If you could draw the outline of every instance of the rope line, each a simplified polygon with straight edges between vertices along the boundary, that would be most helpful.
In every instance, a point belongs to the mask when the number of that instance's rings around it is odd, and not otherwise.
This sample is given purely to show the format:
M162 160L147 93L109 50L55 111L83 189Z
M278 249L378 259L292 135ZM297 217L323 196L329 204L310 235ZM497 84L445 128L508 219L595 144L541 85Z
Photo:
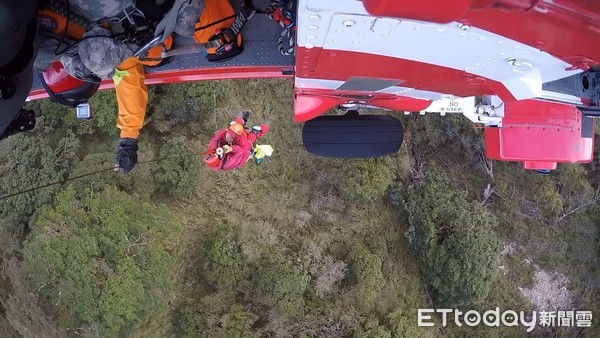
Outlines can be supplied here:
M114 167L110 167L92 172L70 177L66 179L50 183L20 191L0 196L0 201L5 199L35 191L41 189L55 185L64 184L70 181L81 178L89 176L108 171L114 171ZM158 162L169 159L179 158L186 157L197 156L195 153L190 155L184 155L168 157L161 158L157 159L138 162L136 165Z

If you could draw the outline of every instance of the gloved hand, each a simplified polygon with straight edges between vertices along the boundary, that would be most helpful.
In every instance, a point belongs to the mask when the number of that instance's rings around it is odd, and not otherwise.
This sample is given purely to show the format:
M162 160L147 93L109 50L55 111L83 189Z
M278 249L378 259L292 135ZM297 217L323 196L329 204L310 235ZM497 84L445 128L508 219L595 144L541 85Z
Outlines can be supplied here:
M121 138L116 152L115 165L114 170L124 173L128 173L133 169L137 162L137 151L138 149L137 140L132 138Z

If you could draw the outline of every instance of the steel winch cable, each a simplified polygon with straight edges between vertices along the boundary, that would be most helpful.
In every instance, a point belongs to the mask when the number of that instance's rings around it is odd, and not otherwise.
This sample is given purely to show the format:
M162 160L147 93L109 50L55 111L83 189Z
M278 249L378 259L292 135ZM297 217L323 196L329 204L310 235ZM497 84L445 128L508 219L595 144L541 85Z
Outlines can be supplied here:
M70 181L81 178L97 174L108 171L114 171L114 165L113 167L101 169L96 171L91 172L75 176L71 176L66 179L50 183L35 187L20 191L15 192L0 196L0 201L6 199L24 194L55 185L64 184ZM199 156L196 154L190 154L186 155L183 155L167 157L156 159L138 162L136 165L158 162L169 159L182 158L195 156Z

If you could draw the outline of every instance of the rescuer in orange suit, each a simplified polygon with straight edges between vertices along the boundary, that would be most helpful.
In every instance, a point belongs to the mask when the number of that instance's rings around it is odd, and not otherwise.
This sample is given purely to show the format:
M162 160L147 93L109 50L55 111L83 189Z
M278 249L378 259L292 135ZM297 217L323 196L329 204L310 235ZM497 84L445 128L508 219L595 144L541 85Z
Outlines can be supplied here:
M268 118L266 123L259 126L255 126L249 131L246 130L245 125L249 116L249 111L241 112L231 123L229 127L218 131L209 143L207 151L204 154L204 161L210 169L214 171L227 170L233 170L238 168L245 164L250 158L252 154L253 146L256 140L266 135L269 129L272 120Z
M130 57L117 66L113 77L118 105L118 116L117 127L121 130L119 144L116 152L115 165L115 171L126 173L132 170L137 162L137 152L138 148L137 141L144 122L148 100L147 89L144 82L145 76L144 63L135 57ZM194 40L199 43L205 43L223 30L229 28L234 20L234 11L228 1L216 0L205 0L205 6L198 21L195 25ZM241 52L241 36L238 36L237 44L234 43L233 50L229 50L223 53L223 57L231 57ZM214 55L215 50L208 50L208 55Z
M118 112L117 127L121 129L119 144L117 150L115 162L115 171L119 171L125 173L131 171L137 162L137 151L138 149L137 140L144 122L148 98L147 88L144 82L145 76L144 67L136 57L130 57L118 66L113 77L118 105Z

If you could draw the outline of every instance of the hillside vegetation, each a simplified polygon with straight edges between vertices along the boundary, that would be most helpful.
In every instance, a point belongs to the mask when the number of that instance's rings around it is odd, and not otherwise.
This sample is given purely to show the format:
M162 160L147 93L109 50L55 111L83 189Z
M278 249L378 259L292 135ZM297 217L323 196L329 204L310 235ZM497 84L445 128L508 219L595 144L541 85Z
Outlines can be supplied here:
M302 148L300 124L293 123L292 96L289 80L241 80L187 83L150 87L150 104L146 123L139 141L139 165L127 176L109 170L75 180L69 178L112 167L118 137L114 91L99 92L90 100L96 117L89 121L76 121L74 112L46 100L29 103L41 115L36 130L0 141L0 196L53 182L62 183L0 201L1 337L526 337L525 327L447 326L417 327L417 308L495 309L522 311L543 310L587 310L600 314L599 215L598 210L600 172L595 165L562 165L548 176L522 170L518 164L493 162L484 157L482 132L461 116L410 116L387 112L401 118L406 130L405 144L395 156L364 160L339 160L314 157ZM259 165L250 162L237 172L211 172L199 159L212 135L242 110L252 110L250 124L261 124L268 115L273 118L272 131L260 142L274 146L273 157ZM536 336L594 337L600 328L597 317L592 328L537 328Z

